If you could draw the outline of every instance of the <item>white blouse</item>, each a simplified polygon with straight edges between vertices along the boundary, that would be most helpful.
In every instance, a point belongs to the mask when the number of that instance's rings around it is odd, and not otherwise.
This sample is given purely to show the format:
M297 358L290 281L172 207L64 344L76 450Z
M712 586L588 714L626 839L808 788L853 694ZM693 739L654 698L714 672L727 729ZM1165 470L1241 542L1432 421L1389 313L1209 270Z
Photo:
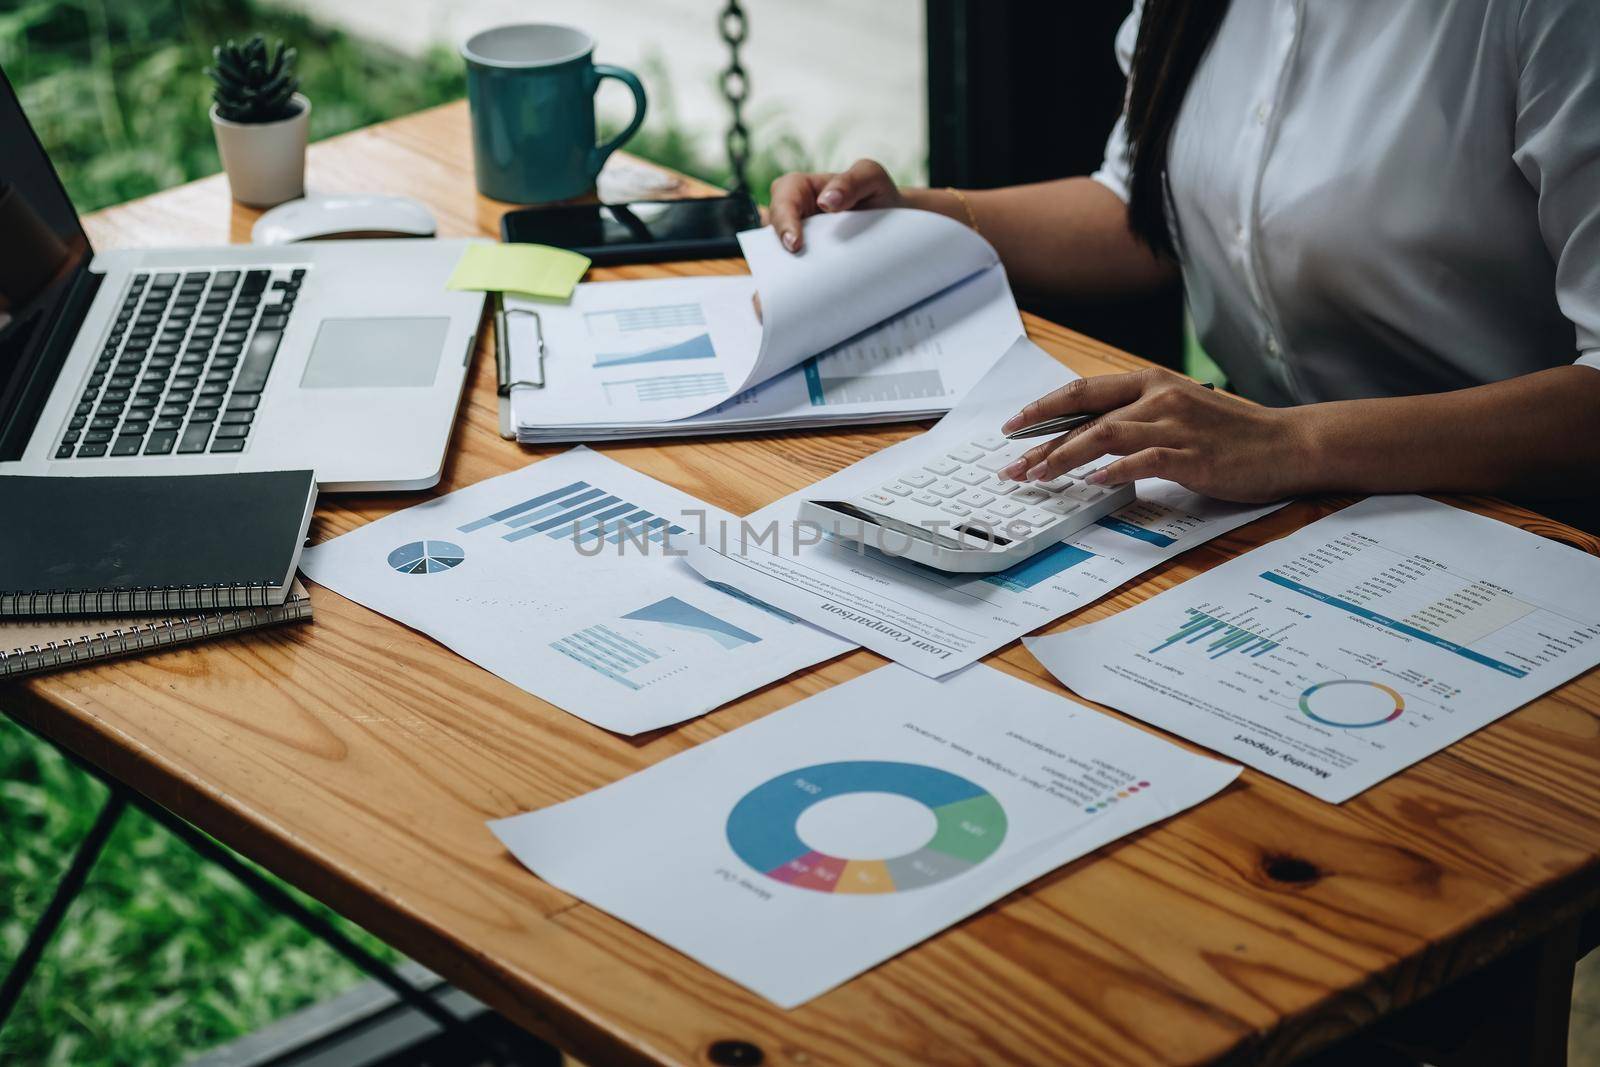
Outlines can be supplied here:
M1500 380L1577 360L1600 370L1600 0L1235 0L1197 72L1175 127L1169 162L1170 216L1192 317L1205 347L1242 394L1273 404L1443 391ZM1127 200L1126 137L1119 119L1096 179ZM1142 6L1137 4L1116 38L1119 58L1127 70Z

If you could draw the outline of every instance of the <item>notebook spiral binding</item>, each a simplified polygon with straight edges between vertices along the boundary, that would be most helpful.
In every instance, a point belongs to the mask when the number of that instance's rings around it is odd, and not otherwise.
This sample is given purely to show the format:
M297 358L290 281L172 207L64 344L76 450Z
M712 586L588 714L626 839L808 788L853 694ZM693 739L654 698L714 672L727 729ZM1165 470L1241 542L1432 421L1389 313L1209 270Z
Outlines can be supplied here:
M66 590L48 590L0 593L0 617L40 617L90 615L113 615L145 611L153 612L264 607L271 606L270 599L282 587L271 579L241 584L194 585L70 591Z
M118 628L64 641L30 645L10 650L0 649L0 679L9 675L46 670L219 636L272 623L303 620L311 616L311 604L308 598L292 598L281 605L249 604L257 610L247 613L235 611L159 619L147 624Z

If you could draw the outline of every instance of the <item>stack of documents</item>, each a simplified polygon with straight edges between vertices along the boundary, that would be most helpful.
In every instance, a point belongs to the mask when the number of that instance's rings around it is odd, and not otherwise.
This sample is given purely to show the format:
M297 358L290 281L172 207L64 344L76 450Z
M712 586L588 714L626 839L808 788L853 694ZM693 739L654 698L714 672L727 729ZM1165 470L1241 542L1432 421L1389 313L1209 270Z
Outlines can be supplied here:
M752 431L893 421L937 416L950 409L1024 331L1002 267L992 247L972 230L943 216L915 210L886 210L817 217L807 223L807 248L797 256L782 249L770 227L739 235L751 276L677 278L580 284L567 304L506 296L497 324L502 350L502 432L527 444Z
M845 499L919 465L935 447L955 447L996 429L1024 403L1065 384L1076 375L1025 339L1019 339L993 370L949 415L925 434L878 451L842 471L753 513L730 535L689 545L688 562L709 580L727 585L929 676L942 677L1043 626L1102 597L1150 568L1281 506L1236 505L1211 500L1160 478L1136 482L1137 500L1060 543L995 574L948 574L868 546L805 534L798 512L804 499ZM777 540L760 538L763 531L777 531Z

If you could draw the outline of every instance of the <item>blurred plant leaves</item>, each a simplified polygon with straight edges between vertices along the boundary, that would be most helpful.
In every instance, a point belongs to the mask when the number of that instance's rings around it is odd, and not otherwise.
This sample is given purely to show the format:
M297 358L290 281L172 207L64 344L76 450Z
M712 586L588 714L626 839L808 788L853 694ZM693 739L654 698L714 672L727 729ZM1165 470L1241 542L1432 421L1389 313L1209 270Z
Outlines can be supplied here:
M362 978L358 971L292 921L264 907L245 887L135 811L124 816L8 1023L0 1033L0 1064L69 1064L73 1067L166 1067L350 987ZM23 730L0 717L0 974L9 968L105 798L105 788ZM396 960L394 951L296 891L290 891L383 958Z
M317 139L463 96L464 82L458 59L441 49L417 61L320 26L301 15L240 0L24 0L0 15L0 59L81 213L136 197L220 170L208 117L211 83L204 73L214 43L258 32L298 48L301 89L313 102L311 137Z

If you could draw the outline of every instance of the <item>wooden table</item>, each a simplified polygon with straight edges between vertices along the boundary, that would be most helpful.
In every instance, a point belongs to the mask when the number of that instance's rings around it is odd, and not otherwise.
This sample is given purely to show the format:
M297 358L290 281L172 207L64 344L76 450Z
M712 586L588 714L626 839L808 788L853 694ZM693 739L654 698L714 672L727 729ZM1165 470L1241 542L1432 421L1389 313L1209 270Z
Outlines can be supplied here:
M314 622L39 678L0 691L0 707L326 902L523 1025L590 1062L753 1062L747 1041L771 1064L1284 1062L1325 1046L1495 960L1521 950L1563 1019L1576 918L1600 903L1600 673L1593 672L1336 808L1251 770L1216 800L1072 863L809 1005L787 1013L529 874L500 847L483 822L572 798L884 663L860 650L681 726L632 739L611 735L532 697L391 620L316 588ZM495 234L502 206L474 193L464 104L455 104L312 146L311 186L406 193L430 204L445 235ZM916 426L605 446L617 461L742 515L916 431ZM86 221L98 246L244 241L256 213L229 203L221 178L211 178L100 213ZM550 454L497 436L492 358L480 351L438 493L452 491ZM1348 502L1298 502L1155 571L1055 628L1105 617ZM1140 360L1030 316L1031 337L1084 375L1141 367ZM416 502L419 494L325 497L312 536L319 541ZM1465 505L1598 553L1596 539L1490 500ZM596 278L742 271L739 261L595 271ZM988 661L1062 691L1016 643Z

